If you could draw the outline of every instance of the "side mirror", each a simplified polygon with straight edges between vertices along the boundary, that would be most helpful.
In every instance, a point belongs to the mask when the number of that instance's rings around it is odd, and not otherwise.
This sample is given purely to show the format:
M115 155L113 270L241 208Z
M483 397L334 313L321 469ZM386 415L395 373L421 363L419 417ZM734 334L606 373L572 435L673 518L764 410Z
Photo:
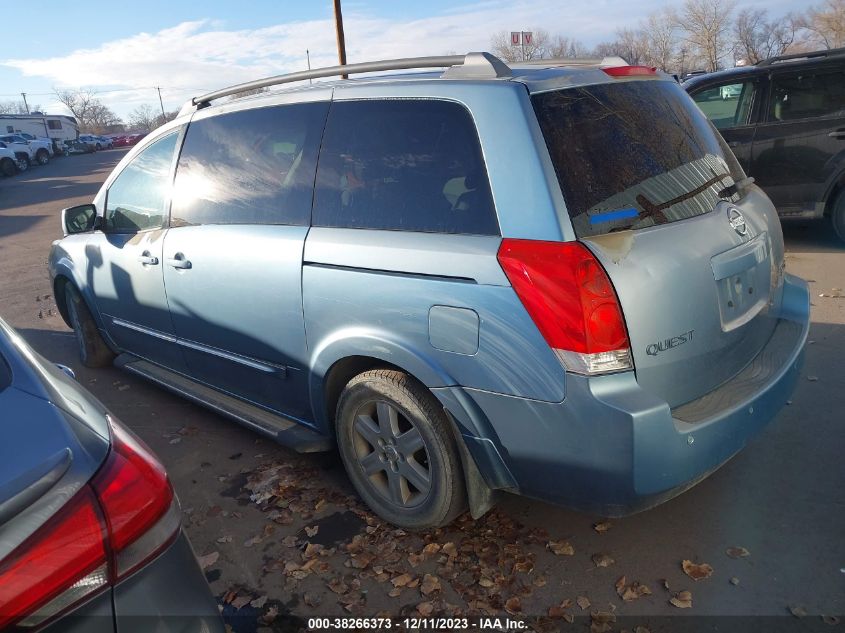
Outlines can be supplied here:
M92 231L96 226L97 213L95 205L91 204L86 204L68 208L62 210L62 222L64 236Z

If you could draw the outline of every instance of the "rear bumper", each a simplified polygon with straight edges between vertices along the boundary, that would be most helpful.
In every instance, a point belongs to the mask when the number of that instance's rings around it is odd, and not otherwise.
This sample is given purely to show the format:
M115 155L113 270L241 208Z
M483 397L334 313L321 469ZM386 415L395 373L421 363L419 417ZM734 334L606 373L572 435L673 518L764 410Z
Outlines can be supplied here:
M487 482L497 488L503 471L512 477L514 492L609 516L620 516L646 509L675 496L707 476L733 456L776 415L790 397L800 373L809 326L809 293L805 282L787 274L785 281L783 310L774 334L745 372L707 396L673 411L665 402L641 389L633 372L593 378L567 375L567 398L561 403L540 402L469 389L463 390L486 419L472 424L475 429L488 428L492 434L482 438L468 430L464 438ZM495 445L494 458L490 458L490 444ZM484 445L486 453L473 448ZM495 456L502 458L497 466Z

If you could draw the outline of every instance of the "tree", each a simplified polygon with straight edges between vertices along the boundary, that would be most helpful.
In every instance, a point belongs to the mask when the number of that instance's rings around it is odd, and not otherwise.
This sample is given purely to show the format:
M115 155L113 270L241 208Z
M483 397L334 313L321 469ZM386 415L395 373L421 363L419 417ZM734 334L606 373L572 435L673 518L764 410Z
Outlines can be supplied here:
M81 131L93 133L100 133L106 128L120 123L120 118L96 97L96 92L90 89L78 90L60 90L56 89L55 93L60 102L68 108L76 119Z
M809 9L806 15L798 21L799 26L805 29L809 34L810 43L827 49L845 47L845 0L824 0L819 6Z
M643 38L646 43L646 50L645 61L647 65L653 66L668 72L672 67L677 65L677 34L675 24L670 13L661 11L649 15L642 25Z
M128 117L129 126L132 128L150 131L159 125L160 112L148 104L142 104L133 110Z
M531 43L523 45L512 45L509 32L503 31L494 34L491 39L491 46L494 54L507 62L527 61L548 58L551 41L548 31L541 29L533 29Z
M729 44L731 20L734 8L734 0L685 0L682 6L672 13L672 21L677 28L689 56L699 60L705 70L712 72L722 67L722 60L732 50Z
M37 112L41 111L41 107L38 103L30 107L28 112L23 100L17 101L8 101L0 102L0 114L27 114L33 112Z
M583 57L588 55L588 51L582 42L574 38L570 38L559 34L552 39L548 47L548 51L549 57L554 59L565 58L574 58Z
M743 59L749 64L754 64L768 58L784 54L795 42L798 23L795 18L791 15L769 20L765 9L757 9L745 8L738 13L734 27L734 37L736 41L736 49L737 57Z

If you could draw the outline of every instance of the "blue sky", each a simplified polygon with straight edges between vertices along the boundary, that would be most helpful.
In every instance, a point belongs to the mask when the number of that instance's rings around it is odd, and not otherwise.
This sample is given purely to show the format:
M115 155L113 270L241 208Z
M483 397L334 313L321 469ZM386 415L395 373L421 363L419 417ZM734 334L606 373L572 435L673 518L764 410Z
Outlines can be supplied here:
M145 0L137 2L82 0L72 5L52 0L11 0L4 9L4 22L20 28L6 29L0 39L0 101L12 100L27 91L30 105L39 104L52 113L62 112L51 93L55 87L73 88L88 87L98 90L100 98L121 117L142 103L157 105L158 96L153 86L161 86L166 109L174 109L195 93L261 77L305 68L305 49L310 48L312 67L337 64L331 0L310 1L262 0L183 2L176 0ZM343 4L349 62L488 49L494 31L540 28L579 39L588 46L611 38L618 27L635 26L640 18L666 4L661 0L562 0L448 2L444 0L413 2L381 0L349 0ZM798 0L741 0L741 6L766 6L774 15L805 8L806 4Z

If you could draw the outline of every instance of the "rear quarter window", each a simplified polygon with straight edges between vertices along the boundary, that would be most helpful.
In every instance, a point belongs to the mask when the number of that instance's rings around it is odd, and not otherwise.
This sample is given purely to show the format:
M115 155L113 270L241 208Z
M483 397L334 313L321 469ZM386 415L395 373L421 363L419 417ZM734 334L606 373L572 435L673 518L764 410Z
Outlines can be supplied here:
M314 226L429 232L458 234L497 235L499 230L485 166L474 122L466 109L457 103L437 100L396 100L335 101L331 107L320 153L313 217Z
M711 124L680 86L671 81L636 80L577 87L532 95L532 100L576 234L581 237L678 221L711 211L720 198L719 193L745 177L735 158Z

